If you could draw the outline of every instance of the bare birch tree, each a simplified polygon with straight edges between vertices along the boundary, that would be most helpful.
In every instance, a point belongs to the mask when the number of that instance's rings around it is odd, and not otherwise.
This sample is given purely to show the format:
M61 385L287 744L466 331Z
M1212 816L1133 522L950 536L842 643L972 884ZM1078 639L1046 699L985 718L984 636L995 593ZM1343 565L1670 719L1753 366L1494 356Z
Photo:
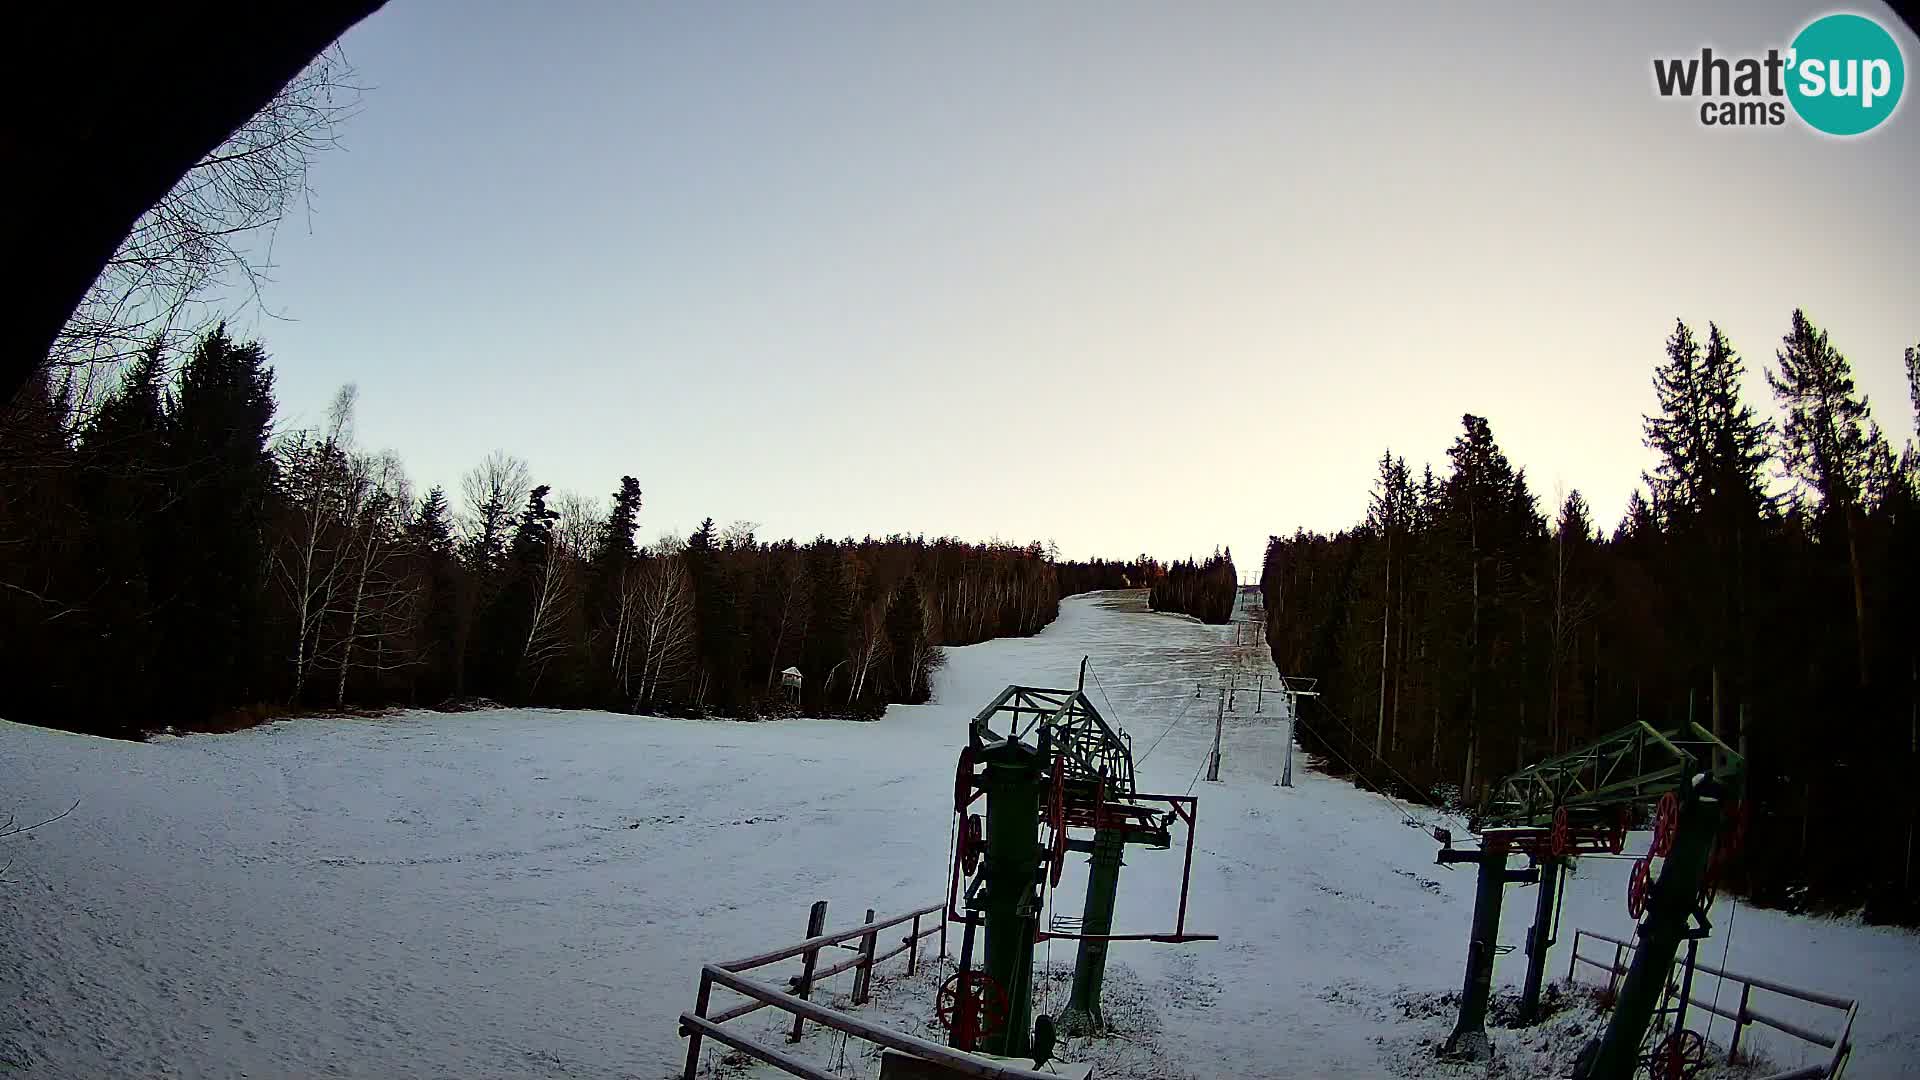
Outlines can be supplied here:
M476 571L497 569L504 556L516 514L532 488L529 470L524 460L497 449L461 478L465 505L457 520L463 552Z
M328 412L327 424L320 432L297 432L282 438L275 449L283 484L291 509L286 528L274 550L274 574L296 615L296 641L292 701L301 698L317 655L322 622L333 602L341 562L337 549L349 494L349 460L353 413L358 391L350 384L339 389Z
M635 710L645 711L659 700L663 688L684 676L695 657L696 629L693 588L683 555L652 556L636 567L633 595L636 607L634 652L639 671L638 683L631 688Z
M891 590L859 613L853 628L849 702L859 700L872 674L890 654L890 644L887 637L885 615L892 595Z
M314 156L338 146L338 128L358 110L360 95L351 67L337 47L327 50L191 170L132 227L55 340L46 358L72 389L76 413L83 415L109 386L120 363L155 343L172 345L259 301L270 272L272 241L278 225L308 198L308 171Z
M350 529L340 601L332 614L345 622L336 651L338 668L334 700L336 706L344 705L349 676L356 666L380 672L397 666L388 649L388 640L411 628L416 612L414 584L404 572L401 530L412 495L397 455L390 452L355 459L351 489ZM367 657L363 643L372 647L373 657Z

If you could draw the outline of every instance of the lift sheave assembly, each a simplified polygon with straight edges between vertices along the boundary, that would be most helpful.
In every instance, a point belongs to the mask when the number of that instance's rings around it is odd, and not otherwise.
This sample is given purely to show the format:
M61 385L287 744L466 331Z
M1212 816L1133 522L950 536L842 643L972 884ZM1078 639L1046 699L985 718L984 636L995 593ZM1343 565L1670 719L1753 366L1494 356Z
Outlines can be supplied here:
M957 817L946 918L964 924L959 970L939 991L938 1014L953 1047L1014 1057L1043 1056L1054 1033L1085 1034L1103 1029L1100 996L1108 943L1121 940L1176 942L1217 939L1217 935L1186 932L1185 920L1198 801L1192 796L1158 795L1137 791L1130 740L1111 726L1081 690L1009 686L973 719L955 771L954 810ZM1180 901L1173 930L1115 933L1111 926L1125 847L1170 849L1176 823L1187 826ZM1031 1018L1034 945L1056 937L1079 942L1069 1002L1058 1018ZM1090 870L1082 917L1076 924L1041 925L1048 892L1059 884L1069 851L1090 855ZM976 932L985 935L975 966Z
M1453 1057L1484 1060L1491 1052L1485 1030L1504 887L1512 883L1538 883L1536 915L1525 944L1528 966L1520 1009L1521 1024L1536 1022L1560 873L1567 860L1583 854L1621 855L1636 814L1649 816L1653 841L1631 871L1626 908L1636 923L1637 948L1603 1035L1583 1049L1575 1074L1581 1080L1625 1080L1643 1066L1654 1080L1684 1080L1705 1068L1705 1040L1685 1027L1693 956L1713 927L1708 918L1718 880L1744 840L1747 809L1740 798L1745 772L1744 759L1706 729L1691 722L1669 733L1637 722L1581 748L1515 772L1492 787L1470 823L1480 842L1478 849L1456 849L1448 832L1436 828L1441 865L1468 863L1478 866L1478 883L1459 1018L1441 1053ZM1681 942L1689 949L1673 1007L1662 1006ZM1646 1049L1642 1045L1655 1017L1665 1015L1670 1032ZM1526 855L1529 866L1509 869L1508 857Z

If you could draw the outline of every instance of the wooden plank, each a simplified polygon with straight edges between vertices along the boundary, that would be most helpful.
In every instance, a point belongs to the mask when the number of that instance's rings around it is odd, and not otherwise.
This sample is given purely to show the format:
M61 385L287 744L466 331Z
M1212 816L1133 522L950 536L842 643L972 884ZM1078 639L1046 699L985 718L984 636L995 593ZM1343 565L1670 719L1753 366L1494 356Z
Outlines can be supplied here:
M1728 971L1723 971L1700 962L1695 967L1726 979L1747 984L1792 998L1842 1011L1853 1008L1856 1003L1854 999L1813 991L1795 988L1763 978L1750 976Z
M819 945L804 951L803 970L798 982L797 995L804 1000L810 993L817 961ZM826 915L827 900L815 901L810 910L807 932L809 941L819 941ZM789 1042L798 1042L802 1036L804 1016L796 1012L788 1038Z
M800 1059L773 1048L765 1046L743 1036L724 1029L712 1021L689 1013L683 1013L681 1017L682 1025L768 1063L790 1074L802 1077L806 1080L842 1080L836 1076Z
M1771 1017L1751 1008L1746 1016L1750 1021L1765 1024L1778 1030L1829 1049L1834 1047L1836 1040L1833 1036L1824 1035L1814 1032L1795 1023Z
M702 1046L702 1042L699 1027L689 1029L684 1023L680 1029L691 1036L684 1067L683 1080L695 1080ZM694 1014L703 1019L709 1004L712 986L712 980L703 974L700 980Z
M870 931L861 937L859 957L860 965L856 971L852 1000L854 1005L861 1005L867 1002L872 970L874 951L876 945L878 931ZM874 909L868 908L864 919L869 924L873 922L875 915Z
M911 949L906 973L911 977L917 969L918 951L917 944L921 936L920 916L915 915L912 926L905 941L907 947Z
M767 1007L769 1003L756 1000L751 1000L745 1003L706 1017L716 1023L723 1023L752 1013Z
M1690 995L1688 999L1690 1005L1724 1018L1739 1023L1742 1018L1735 1012L1731 1012L1708 1001L1703 1001Z
M814 972L813 981L817 983L860 966L866 958L861 954L856 954L831 966ZM789 985L797 988L800 982L800 976L795 976L788 980Z
M859 936L870 931L881 930L909 921L916 915L923 915L942 910L944 905L938 903L867 925L821 934L798 943L739 960L730 961L717 965L732 971L745 971L801 955L808 951L830 946Z
M713 964L703 970L716 983L748 996L768 1001L781 1009L870 1042L943 1064L966 1075L994 1080L1060 1080L1053 1074L1002 1064L955 1050L947 1046L871 1023L865 1020L780 991L773 987Z

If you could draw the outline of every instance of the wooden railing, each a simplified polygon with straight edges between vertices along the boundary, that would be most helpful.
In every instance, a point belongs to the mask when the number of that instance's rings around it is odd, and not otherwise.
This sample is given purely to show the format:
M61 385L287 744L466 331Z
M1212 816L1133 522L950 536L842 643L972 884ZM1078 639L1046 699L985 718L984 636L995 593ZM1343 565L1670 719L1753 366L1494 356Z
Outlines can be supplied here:
M1004 1080L1059 1080L1054 1075L1014 1068L875 1024L865 1019L808 1000L816 983L852 969L856 974L851 1003L858 1005L868 1001L874 966L906 952L908 976L918 971L920 941L939 934L939 957L946 956L944 905L936 904L877 921L869 908L863 924L846 930L823 932L827 902L818 900L810 909L806 940L739 960L703 966L694 1009L680 1015L680 1034L689 1040L683 1080L695 1080L703 1038L711 1038L793 1075L815 1080L839 1080L822 1068L721 1026L726 1022L771 1006L794 1015L787 1042L797 1042L808 1020L885 1047L942 1064L965 1075ZM802 958L802 973L791 978L786 989L740 974L794 957ZM817 967L820 950L856 941L854 956L824 968ZM716 985L748 1000L709 1016L712 992ZM876 952L881 933L904 924L911 924L898 945L883 953ZM928 916L936 916L937 925L922 929L922 922Z
M1735 1060L1743 1033L1748 1024L1759 1023L1832 1052L1825 1065L1812 1065L1762 1078L1766 1080L1831 1080L1840 1076L1851 1053L1851 1030L1859 1012L1859 1000L1793 987L1768 979L1725 971L1706 963L1695 962L1695 969L1741 985L1738 1001L1731 1011L1719 1004L1689 996L1688 1004L1734 1022L1734 1030L1728 1049L1728 1062ZM1609 998L1618 990L1618 981L1625 976L1635 944L1592 931L1575 929L1568 971L1570 983L1580 963L1608 972ZM1753 1008L1750 999L1755 988L1844 1013L1844 1019L1836 1034L1825 1034ZM1612 958L1597 959L1580 953L1580 943L1587 938L1614 946Z

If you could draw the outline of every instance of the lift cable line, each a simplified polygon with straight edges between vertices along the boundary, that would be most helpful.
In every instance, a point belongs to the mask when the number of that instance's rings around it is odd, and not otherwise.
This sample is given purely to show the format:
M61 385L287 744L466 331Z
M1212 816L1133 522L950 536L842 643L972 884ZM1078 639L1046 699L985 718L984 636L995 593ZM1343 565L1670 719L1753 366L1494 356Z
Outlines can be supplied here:
M1087 661L1083 660L1087 667L1089 673L1093 675L1094 681L1109 709L1117 721L1120 719L1119 711L1112 701L1105 688L1096 668Z
M1381 788L1374 786L1367 789L1376 796L1388 802L1390 806L1400 814L1404 822L1416 825L1424 829L1431 829L1430 823L1421 820L1414 815L1408 807L1404 806ZM1321 748L1338 760L1356 775L1365 775L1349 760L1324 741Z
M1444 815L1456 816L1464 819L1466 815L1456 811L1447 810L1442 802L1426 789L1414 783L1397 770L1384 757L1373 750L1370 744L1360 737L1357 732L1326 704L1324 698L1315 698L1329 716L1359 744L1365 747L1390 773L1410 790L1422 797L1427 807ZM1409 819L1419 820L1409 813ZM1357 775L1366 775L1356 769Z
M1186 705L1163 730L1136 761L1136 766L1143 763L1153 752L1171 731L1178 727L1191 710L1192 703L1201 698L1195 697L1189 697L1182 692L1181 697L1186 700Z

